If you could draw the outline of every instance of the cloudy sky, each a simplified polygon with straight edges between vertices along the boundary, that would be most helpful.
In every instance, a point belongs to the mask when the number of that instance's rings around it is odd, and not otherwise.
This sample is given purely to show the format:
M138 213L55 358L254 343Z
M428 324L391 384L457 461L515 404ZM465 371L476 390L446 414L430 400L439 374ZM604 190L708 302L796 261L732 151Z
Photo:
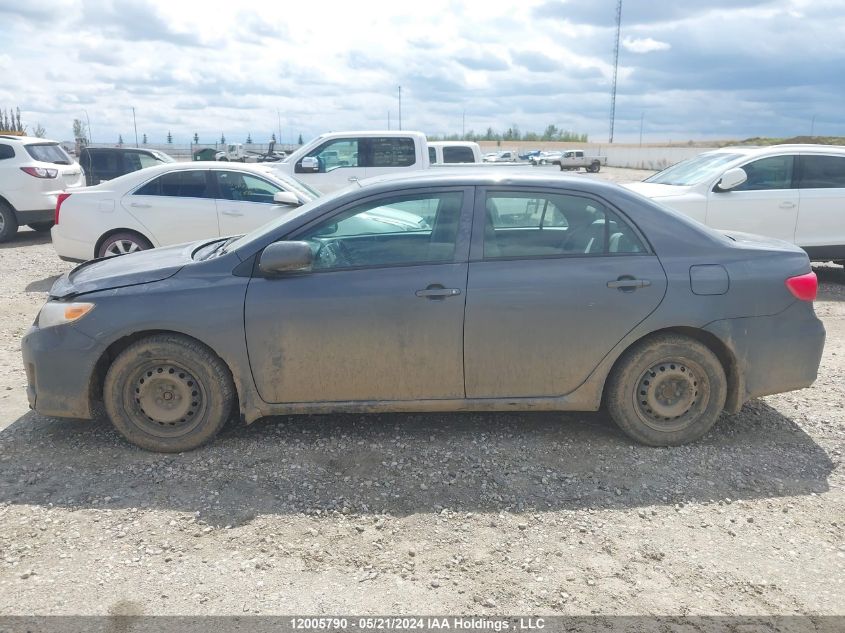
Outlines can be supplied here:
M516 123L522 131L541 130L551 123L604 143L608 138L616 0L479 0L262 2L199 0L0 0L0 107L20 105L25 123L43 125L51 139L71 139L72 119L89 117L95 143L133 138L131 106L136 108L139 135L146 133L151 142L163 142L169 130L177 142L188 142L196 131L202 141L214 141L224 132L229 141L243 141L248 132L257 143L280 130L284 142L330 130L381 129L398 125L398 85L402 87L402 127L432 134L460 133L465 115L465 130L505 129ZM638 141L642 119L645 141L655 141L809 134L845 135L845 0L623 0L615 141Z

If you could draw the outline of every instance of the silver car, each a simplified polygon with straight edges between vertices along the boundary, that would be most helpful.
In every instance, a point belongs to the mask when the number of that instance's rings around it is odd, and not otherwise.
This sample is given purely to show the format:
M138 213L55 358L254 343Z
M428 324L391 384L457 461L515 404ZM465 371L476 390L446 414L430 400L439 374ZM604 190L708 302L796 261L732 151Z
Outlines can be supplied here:
M606 410L627 435L649 445L676 445L702 437L723 411L736 412L751 397L807 387L816 379L825 333L812 308L817 285L806 254L792 244L741 234L724 235L616 185L585 179L497 171L428 174L370 182L314 201L244 237L204 241L84 263L59 280L22 344L31 406L44 415L90 418L99 399L116 427L130 442L155 451L185 451L211 440L233 414L248 423L268 415L335 412Z

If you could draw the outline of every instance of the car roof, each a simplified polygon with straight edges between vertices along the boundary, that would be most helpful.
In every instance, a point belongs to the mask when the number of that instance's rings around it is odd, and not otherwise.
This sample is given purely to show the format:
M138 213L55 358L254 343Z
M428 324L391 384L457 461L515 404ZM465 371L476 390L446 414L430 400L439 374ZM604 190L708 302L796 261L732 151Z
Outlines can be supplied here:
M7 134L5 135L0 135L0 139L4 141L13 141L18 142L24 145L31 144L58 144L60 142L44 138L31 136L22 136Z
M411 174L391 174L364 179L359 182L360 186L370 189L382 188L387 189L422 187L467 186L519 186L561 188L573 188L583 191L591 191L615 190L619 189L618 185L610 182L576 176L553 173L547 173L544 169L539 172L530 167L492 167L480 165L476 167L468 167L453 171L437 168L426 170L420 170Z
M767 146L726 146L706 153L714 154L717 153L726 153L741 154L745 156L762 156L772 154L780 154L786 152L815 153L845 153L845 146L837 145L811 144L778 144Z

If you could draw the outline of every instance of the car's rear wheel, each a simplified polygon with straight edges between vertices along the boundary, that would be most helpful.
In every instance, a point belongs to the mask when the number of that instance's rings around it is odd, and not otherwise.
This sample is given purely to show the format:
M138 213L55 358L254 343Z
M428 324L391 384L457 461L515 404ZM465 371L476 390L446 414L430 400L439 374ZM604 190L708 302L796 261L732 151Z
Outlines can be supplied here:
M27 226L33 230L37 232L45 232L50 230L54 224L52 221L46 221L42 222L29 223Z
M0 201L0 242L6 241L14 236L18 229L18 222L14 211L9 205L2 201Z
M727 385L724 369L715 354L703 344L691 338L679 335L669 334L655 336L638 343L624 353L617 362L608 379L605 392L605 403L612 418L625 433L640 442L654 446L673 446L695 441L704 435L715 423L724 407Z
M98 250L97 257L108 257L132 253L152 248L152 244L145 238L137 233L129 232L120 232L111 235L103 241Z
M118 355L107 372L103 391L105 409L115 428L130 442L144 449L162 452L181 452L195 449L213 439L231 415L235 392L231 376L223 361L208 348L192 339L178 335L161 334L143 339L131 345Z

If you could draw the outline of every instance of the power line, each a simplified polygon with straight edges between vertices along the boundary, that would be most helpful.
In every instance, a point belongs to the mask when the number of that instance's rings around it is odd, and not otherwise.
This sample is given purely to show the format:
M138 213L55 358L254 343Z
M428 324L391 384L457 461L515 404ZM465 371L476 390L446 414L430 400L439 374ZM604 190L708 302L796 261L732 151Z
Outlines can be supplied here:
M614 50L614 65L611 97L610 122L609 143L613 142L615 119L615 112L618 68L619 46L621 26L622 0L618 0L616 12L616 32Z

